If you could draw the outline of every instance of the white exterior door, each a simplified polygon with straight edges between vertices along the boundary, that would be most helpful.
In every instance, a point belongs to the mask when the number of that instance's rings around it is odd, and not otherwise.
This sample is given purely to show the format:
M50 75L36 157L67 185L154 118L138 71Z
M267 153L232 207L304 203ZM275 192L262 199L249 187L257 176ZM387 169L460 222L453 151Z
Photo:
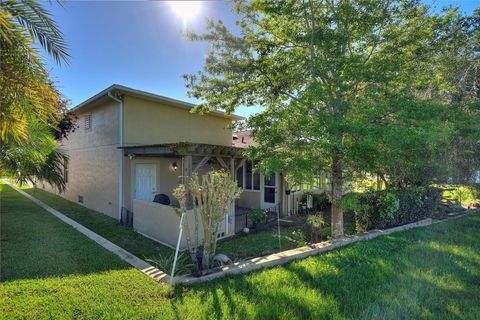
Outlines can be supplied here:
M150 202L153 201L154 197L156 193L156 169L155 164L135 164L135 199L138 199Z
M270 208L274 206L278 203L278 194L279 178L279 174L275 173L268 177L261 174L261 208L266 209Z

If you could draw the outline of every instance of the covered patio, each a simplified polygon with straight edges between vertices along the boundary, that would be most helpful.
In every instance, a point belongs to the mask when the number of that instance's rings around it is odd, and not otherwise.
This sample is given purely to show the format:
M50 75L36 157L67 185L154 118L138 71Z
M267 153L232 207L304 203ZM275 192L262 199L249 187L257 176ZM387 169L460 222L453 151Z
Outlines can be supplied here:
M245 164L245 149L237 147L186 142L162 144L127 146L122 148L125 159L124 200L124 205L126 209L133 212L133 226L136 231L166 245L173 246L176 242L178 235L179 216L176 212L179 203L172 194L174 189L180 184L185 182L193 175L197 173L201 180L202 175L211 170L218 170L222 169L229 172L236 182L236 171ZM238 221L242 227L236 226L236 210L240 213L243 220L245 210L236 209L234 204L231 211L225 215L225 220L219 229L218 238L225 238L233 235L242 229L244 220Z

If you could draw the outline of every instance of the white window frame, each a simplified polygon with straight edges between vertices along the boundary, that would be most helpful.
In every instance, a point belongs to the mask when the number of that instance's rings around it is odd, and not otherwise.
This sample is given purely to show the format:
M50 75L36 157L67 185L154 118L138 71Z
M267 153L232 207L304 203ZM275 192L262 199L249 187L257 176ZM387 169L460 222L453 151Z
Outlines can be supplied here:
M245 162L241 168L242 170L242 190L250 192L261 192L262 178L263 175L262 174L258 172L254 172L253 167L254 169L254 162L252 161L247 160ZM249 190L246 186L246 168L247 162L250 162L252 165L251 181L252 181L251 187ZM258 173L260 181L259 182L259 189L254 189L254 175Z

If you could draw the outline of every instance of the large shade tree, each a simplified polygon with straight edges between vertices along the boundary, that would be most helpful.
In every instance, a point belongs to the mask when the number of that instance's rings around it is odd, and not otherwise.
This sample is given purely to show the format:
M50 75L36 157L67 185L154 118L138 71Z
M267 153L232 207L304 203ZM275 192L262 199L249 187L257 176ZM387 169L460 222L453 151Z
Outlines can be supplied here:
M431 78L432 54L442 37L438 31L444 18L429 14L428 9L417 1L364 0L272 0L235 1L235 11L239 14L238 31L229 30L221 21L208 21L208 31L204 34L189 34L191 40L208 41L211 47L202 70L196 74L186 76L187 87L191 96L203 101L198 108L202 111L218 108L231 112L240 106L264 106L264 112L250 118L249 123L258 144L252 154L260 159L260 168L268 173L277 170L287 172L289 180L299 180L311 176L320 170L328 171L331 177L332 223L332 236L337 237L343 236L343 215L340 205L345 179L362 169L375 170L368 165L368 157L379 154L371 140L379 126L366 124L381 124L392 112L391 107L402 110L402 106L417 108L415 93L431 86L433 79L441 86L440 80ZM442 135L443 125L435 135ZM419 134L425 134L426 128L422 127Z
M43 58L37 45L42 47L59 63L66 63L69 56L61 33L48 11L37 1L32 0L14 1L0 1L0 165L0 169L3 175L10 175L22 181L34 181L41 179L48 181L62 190L65 186L62 173L67 157L58 150L59 145L55 138L54 131L57 136L62 134L58 130L65 132L63 127L59 128L58 124L64 122L66 112L66 102L49 77Z

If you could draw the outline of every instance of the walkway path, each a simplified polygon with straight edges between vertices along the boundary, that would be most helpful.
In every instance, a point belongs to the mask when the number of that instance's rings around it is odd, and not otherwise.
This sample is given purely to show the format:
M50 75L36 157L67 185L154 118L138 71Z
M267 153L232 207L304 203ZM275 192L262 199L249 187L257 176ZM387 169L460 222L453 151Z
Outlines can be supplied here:
M158 281L164 282L168 281L169 277L166 273L151 265L127 251L111 242L87 228L85 227L39 200L13 185L6 180L4 180L7 184L20 193L59 219L71 226L78 231L94 241L104 248L115 254L123 260L138 269L145 274Z

